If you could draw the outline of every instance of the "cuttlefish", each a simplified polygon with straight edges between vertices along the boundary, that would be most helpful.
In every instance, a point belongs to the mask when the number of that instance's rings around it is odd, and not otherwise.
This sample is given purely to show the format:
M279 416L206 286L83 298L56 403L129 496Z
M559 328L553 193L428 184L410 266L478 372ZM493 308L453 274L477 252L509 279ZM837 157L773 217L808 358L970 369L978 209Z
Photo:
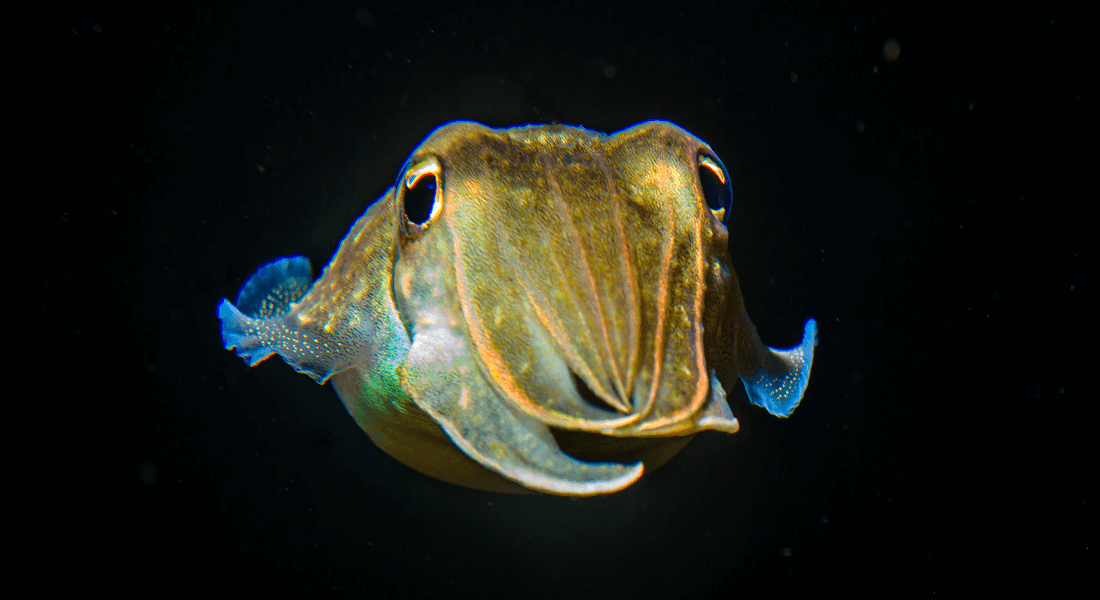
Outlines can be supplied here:
M274 354L321 384L330 381L350 414L379 448L411 468L441 480L481 490L582 496L620 491L668 460L702 430L739 431L725 395L740 380L750 401L779 417L789 416L805 394L816 343L816 321L806 321L801 344L785 351L764 346L749 318L727 248L727 221L733 199L729 172L710 146L671 122L648 121L610 135L560 124L494 129L472 122L453 122L437 128L408 156L395 181L355 222L316 281L304 256L286 257L264 265L242 286L235 305L224 298L218 307L223 343L252 366Z

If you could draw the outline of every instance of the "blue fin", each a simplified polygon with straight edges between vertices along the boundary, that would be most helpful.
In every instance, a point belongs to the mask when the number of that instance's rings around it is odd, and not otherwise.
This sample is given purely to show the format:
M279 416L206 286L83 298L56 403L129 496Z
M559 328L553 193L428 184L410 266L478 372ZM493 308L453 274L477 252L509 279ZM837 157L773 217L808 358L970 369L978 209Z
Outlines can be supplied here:
M817 325L812 318L805 323L803 339L800 345L785 351L768 347L769 352L764 356L763 367L749 378L741 377L749 398L752 403L762 407L775 416L788 417L798 405L802 398L806 389L813 361L814 349L817 343Z
M236 306L224 298L218 306L218 316L221 320L221 331L224 347L233 350L252 367L277 352L274 347L281 336L270 327L270 320L287 313L293 303L301 299L310 288L312 283L308 258L301 256L281 258L261 266L246 282L238 294Z

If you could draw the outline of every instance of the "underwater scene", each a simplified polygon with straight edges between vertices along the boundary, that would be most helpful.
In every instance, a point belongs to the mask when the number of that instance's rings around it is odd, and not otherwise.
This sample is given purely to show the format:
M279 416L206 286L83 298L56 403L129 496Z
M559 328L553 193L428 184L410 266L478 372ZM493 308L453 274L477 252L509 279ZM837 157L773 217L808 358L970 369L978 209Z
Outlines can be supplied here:
M31 475L49 480L39 508L57 532L27 540L47 556L61 539L82 582L129 595L199 593L352 598L649 598L990 596L1033 582L1055 594L1084 572L1094 539L1084 337L1087 177L1087 72L1095 71L1080 15L1045 6L1014 12L810 0L788 3L234 3L75 13L26 11L13 56L22 112L65 133L19 138L25 161L47 169L44 237L68 258L35 271L36 309L68 352L65 369L42 374L51 395L38 422L59 454ZM46 98L67 98L60 112Z

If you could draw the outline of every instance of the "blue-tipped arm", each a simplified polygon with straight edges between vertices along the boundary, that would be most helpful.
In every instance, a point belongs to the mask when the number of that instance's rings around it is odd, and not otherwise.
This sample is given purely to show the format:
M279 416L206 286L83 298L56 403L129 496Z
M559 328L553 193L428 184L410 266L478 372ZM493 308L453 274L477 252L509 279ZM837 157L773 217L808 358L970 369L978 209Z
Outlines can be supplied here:
M218 316L221 321L221 331L224 347L233 350L250 366L254 366L277 352L277 346L292 341L294 334L280 318L290 310L291 304L302 298L311 286L310 264L306 257L294 256L279 259L263 265L246 282L238 294L236 305L223 298L218 307Z
M785 350L768 347L763 358L763 365L751 376L741 376L748 396L752 403L762 407L775 416L788 417L799 404L806 390L813 362L814 348L817 342L817 325L812 318L805 323L801 345Z

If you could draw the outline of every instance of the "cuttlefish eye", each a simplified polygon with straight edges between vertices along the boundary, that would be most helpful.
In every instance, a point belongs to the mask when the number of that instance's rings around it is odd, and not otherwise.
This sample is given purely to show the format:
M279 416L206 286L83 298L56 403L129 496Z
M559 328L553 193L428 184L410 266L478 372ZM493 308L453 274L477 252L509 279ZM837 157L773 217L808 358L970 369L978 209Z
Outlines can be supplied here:
M404 231L407 236L415 236L424 232L437 217L441 211L442 196L441 165L436 158L432 157L413 164L399 180L397 187L398 203L401 207L405 218Z
M701 191L708 206L719 221L725 223L732 201L732 189L727 172L723 164L717 157L704 154L700 154L698 158L698 173Z

